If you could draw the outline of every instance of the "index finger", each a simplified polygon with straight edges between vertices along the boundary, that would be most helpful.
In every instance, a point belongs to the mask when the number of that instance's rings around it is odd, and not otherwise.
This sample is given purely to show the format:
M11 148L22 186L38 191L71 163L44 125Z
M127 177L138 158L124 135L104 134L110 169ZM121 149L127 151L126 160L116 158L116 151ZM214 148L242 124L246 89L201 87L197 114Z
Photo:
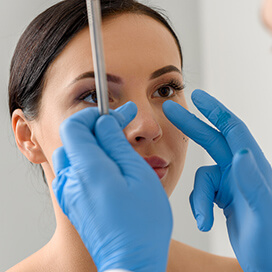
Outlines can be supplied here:
M205 92L201 90L195 90L192 94L192 100L195 105L202 114L216 127L220 130L222 134L225 138L233 154L237 152L242 149L249 149L253 152L254 156L259 157L259 167L266 172L270 167L269 163L265 158L262 151L247 127L243 121L241 120L221 103L216 99Z
M179 129L186 135L204 148L211 156L220 167L225 168L231 163L233 155L225 139L221 133L202 121L179 104L171 100L164 102L163 107L164 113L169 120Z
M95 124L100 115L97 108L88 107L74 114L65 120L60 126L60 134L63 145L68 158L71 165L75 166L77 168L85 164L90 165L90 158L96 160L93 157L88 155L94 153L101 153L102 151L98 145L95 137L93 133ZM89 158L88 160L81 160L82 157Z
M72 164L76 164L80 161L76 158L82 156L91 157L88 156L91 152L97 154L103 153L100 147L98 146L96 138L94 134L94 128L96 122L100 116L98 108L94 107L89 107L75 113L68 118L61 124L60 129L60 135L66 152L69 159ZM115 110L110 110L110 114L113 115L118 122L121 128L125 128L130 121L136 116L137 112L137 108L135 104L131 102L129 102ZM90 163L90 161L84 161L83 163Z

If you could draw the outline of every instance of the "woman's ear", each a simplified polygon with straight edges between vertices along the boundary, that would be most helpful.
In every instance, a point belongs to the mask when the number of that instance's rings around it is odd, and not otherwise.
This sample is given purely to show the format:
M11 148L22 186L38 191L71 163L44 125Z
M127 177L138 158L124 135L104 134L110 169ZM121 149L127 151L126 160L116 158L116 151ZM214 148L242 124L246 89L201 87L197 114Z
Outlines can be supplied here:
M19 149L25 156L29 161L35 164L40 164L46 161L47 161L41 148L34 134L32 129L31 124L26 118L22 110L21 109L17 109L13 112L12 117L12 126L15 137L16 142Z

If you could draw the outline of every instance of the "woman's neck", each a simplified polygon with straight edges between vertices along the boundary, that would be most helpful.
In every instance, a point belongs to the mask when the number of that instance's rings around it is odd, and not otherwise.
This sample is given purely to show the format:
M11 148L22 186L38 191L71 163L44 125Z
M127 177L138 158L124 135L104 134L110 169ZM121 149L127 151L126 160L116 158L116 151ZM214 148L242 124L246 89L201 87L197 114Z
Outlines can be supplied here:
M47 169L44 168L46 175L53 206L55 214L56 222L56 229L54 235L44 249L49 259L60 269L54 269L51 271L65 271L96 272L97 270L95 265L89 253L75 228L67 217L63 212L57 202L56 198L52 189L52 182L54 178L54 174L47 168Z
M96 272L97 270L95 265L90 255L81 239L79 235L71 223L70 222L70 226L57 226L56 230L51 240L47 245L47 254L53 261L58 268L51 271L65 271Z

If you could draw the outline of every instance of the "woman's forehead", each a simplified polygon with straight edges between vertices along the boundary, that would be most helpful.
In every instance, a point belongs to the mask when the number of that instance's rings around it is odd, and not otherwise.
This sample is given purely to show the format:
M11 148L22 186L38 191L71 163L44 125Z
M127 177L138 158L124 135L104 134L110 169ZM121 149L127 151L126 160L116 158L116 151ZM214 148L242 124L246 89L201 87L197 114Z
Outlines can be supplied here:
M168 29L159 22L148 16L135 14L124 14L113 18L108 19L104 21L102 27L106 67L107 71L112 71L116 72L125 70L129 73L134 69L141 70L155 70L164 66L171 65L181 68L181 61L177 44L174 38ZM65 77L69 80L81 73L88 71L93 67L89 30L85 28L72 39L62 52L52 64L48 72L48 80L55 76L59 79Z

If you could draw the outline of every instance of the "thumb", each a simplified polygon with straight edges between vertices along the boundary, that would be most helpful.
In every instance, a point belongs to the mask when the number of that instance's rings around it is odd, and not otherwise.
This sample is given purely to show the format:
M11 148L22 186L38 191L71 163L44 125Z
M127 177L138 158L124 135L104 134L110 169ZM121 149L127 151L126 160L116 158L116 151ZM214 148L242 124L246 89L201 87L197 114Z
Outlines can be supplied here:
M218 191L220 180L221 175L219 167L216 165L212 166L207 166L199 168L196 173L195 178L195 182L193 191L190 196L190 202L192 211L194 216L197 221L198 228L202 231L209 231L212 227L214 221L213 208L213 204L216 192Z
M262 209L262 204L260 203L264 203L267 196L271 197L269 194L270 190L268 185L258 166L252 153L249 149L243 149L235 154L233 160L233 172L234 178L242 194L249 205L253 210ZM269 203L272 201L270 199Z
M114 117L109 115L104 115L99 118L95 126L95 133L97 141L104 151L119 167L124 176L135 176L135 174L140 175L144 175L145 171L143 171L143 164L149 166L143 158L135 151L126 138L120 126ZM138 170L141 169L141 171Z
M116 112L120 114L125 118L121 124L119 120L119 124L120 123L122 128L124 129L135 117L137 113L137 108L136 104L130 101L120 107L114 110L113 113ZM113 115L116 117L114 114Z

